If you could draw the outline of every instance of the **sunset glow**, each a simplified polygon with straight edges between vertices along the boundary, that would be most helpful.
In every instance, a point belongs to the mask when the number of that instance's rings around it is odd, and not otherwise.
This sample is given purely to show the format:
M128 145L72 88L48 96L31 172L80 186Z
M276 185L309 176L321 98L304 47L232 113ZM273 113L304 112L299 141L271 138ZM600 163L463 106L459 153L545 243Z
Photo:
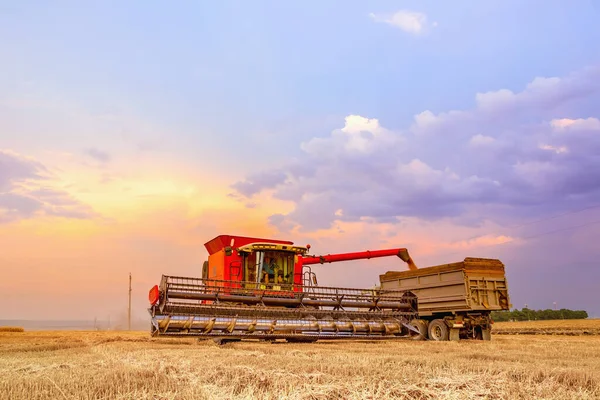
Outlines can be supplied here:
M544 5L543 19L537 3L508 2L470 5L415 4L412 12L397 11L395 3L341 2L315 13L316 4L217 3L162 7L138 2L118 6L78 4L66 7L17 1L5 15L0 10L0 35L8 39L0 49L0 227L0 287L10 306L0 311L0 319L119 319L125 313L128 274L133 273L134 318L145 320L148 290L165 274L198 276L207 254L203 244L221 233L291 240L319 254L406 246L419 267L454 262L469 256L499 258L505 263L514 306L550 307L554 302L600 317L600 295L597 238L600 233L600 73L598 11L592 4ZM407 268L399 260L382 259L316 267L322 285L373 286L382 272ZM565 21L555 27L551 17Z

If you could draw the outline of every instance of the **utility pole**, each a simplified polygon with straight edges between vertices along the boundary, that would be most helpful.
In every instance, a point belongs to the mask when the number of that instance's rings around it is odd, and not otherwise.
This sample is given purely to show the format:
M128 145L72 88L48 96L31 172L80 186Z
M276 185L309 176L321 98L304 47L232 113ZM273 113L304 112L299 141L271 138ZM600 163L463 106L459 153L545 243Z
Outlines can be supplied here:
M131 291L132 293L131 282L132 280L131 273L129 273L129 289L128 296L129 294L128 309L128 330L131 331Z

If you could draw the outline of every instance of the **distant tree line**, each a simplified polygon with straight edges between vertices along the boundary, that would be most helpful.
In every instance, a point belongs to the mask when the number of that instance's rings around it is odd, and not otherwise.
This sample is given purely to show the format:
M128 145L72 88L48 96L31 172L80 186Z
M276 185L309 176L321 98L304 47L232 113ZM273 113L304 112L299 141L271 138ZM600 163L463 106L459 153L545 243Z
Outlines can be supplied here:
M493 320L498 322L509 321L547 320L570 319L584 319L588 318L588 313L583 310L572 310L566 309L554 310L550 309L540 310L533 310L528 308L524 308L521 310L515 309L511 311L492 312L491 316Z

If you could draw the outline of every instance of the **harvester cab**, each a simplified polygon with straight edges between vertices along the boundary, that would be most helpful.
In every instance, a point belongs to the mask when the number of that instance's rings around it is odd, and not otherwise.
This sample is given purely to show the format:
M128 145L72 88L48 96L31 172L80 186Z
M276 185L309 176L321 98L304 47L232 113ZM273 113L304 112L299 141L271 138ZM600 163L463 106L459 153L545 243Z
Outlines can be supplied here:
M201 278L189 277L163 276L159 285L154 286L149 293L152 335L213 337L222 340L235 340L255 338L269 340L283 338L293 341L311 341L336 338L390 338L407 336L414 328L408 323L416 318L418 310L416 296L410 292L398 290L362 289L317 286L316 275L310 269L310 265L380 257L397 256L407 263L410 269L417 268L405 248L317 256L307 255L310 246L295 246L294 242L228 235L220 235L204 244L210 256L203 266Z
M221 235L206 243L205 246L209 254L208 261L204 261L202 278L206 280L220 280L227 281L236 286L266 288L267 286L275 288L284 286L299 285L303 283L302 265L298 258L307 253L309 247L294 246L293 242L236 236Z

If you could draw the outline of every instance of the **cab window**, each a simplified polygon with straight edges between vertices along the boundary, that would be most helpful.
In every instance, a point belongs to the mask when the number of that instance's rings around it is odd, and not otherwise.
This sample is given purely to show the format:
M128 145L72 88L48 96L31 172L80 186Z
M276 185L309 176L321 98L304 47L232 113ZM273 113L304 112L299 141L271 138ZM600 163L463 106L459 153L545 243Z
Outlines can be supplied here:
M250 282L256 282L260 278L261 282L276 284L292 284L294 276L294 254L285 252L267 251L262 253L264 253L262 265L258 269L259 276L256 275L257 268L257 252L249 253L244 259L244 280Z

